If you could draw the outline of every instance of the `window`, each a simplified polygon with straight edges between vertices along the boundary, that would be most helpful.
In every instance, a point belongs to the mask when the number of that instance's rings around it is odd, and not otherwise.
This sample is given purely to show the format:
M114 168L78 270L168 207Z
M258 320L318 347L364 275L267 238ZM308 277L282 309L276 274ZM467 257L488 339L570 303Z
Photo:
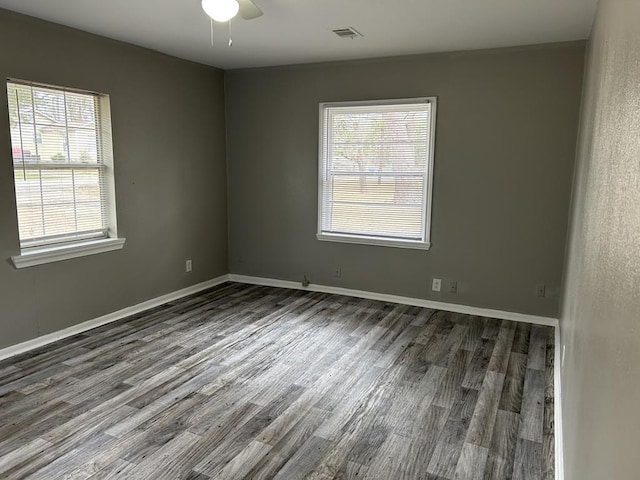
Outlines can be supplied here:
M397 100L356 102L326 103L320 105L320 151L318 239L343 242L426 249L430 246L429 241L436 105L436 97Z
M109 103L106 95L9 80L7 84L8 106L21 256L12 257L17 268L120 248L125 241L116 237Z

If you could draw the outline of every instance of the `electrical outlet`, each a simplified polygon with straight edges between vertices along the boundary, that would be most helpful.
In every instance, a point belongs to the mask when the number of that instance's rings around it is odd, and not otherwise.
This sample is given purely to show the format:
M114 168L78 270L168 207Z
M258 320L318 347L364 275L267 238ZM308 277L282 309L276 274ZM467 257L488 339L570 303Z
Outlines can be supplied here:
M334 277L337 278L341 278L341 266L336 266L334 270Z
M441 290L441 279L437 278L433 278L432 283L432 291L440 292Z
M185 264L185 268L186 272L191 272L192 270L192 261L191 259L187 259Z
M451 293L457 293L457 281L453 280L452 280L448 282L448 292Z
M546 286L543 284L538 284L536 285L536 289L535 291L536 297L545 297L546 295Z

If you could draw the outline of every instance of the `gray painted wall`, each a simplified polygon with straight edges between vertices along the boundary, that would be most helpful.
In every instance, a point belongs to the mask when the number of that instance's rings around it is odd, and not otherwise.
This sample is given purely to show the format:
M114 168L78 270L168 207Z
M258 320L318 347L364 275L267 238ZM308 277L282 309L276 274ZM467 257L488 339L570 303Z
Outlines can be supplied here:
M570 238L561 319L562 342L566 347L562 376L565 456L566 480L640 479L640 457L638 453L638 433L640 429L640 274L640 30L640 3L636 0L600 0L595 24L590 41L570 230Z
M227 220L223 73L219 70L198 65L125 44L0 10L0 79L11 77L102 92L111 96L117 207L119 234L128 240L123 250L15 271L8 259L19 251L6 95L4 85L0 89L0 189L0 258L5 259L0 264L0 348L52 332L184 287L227 273ZM194 270L191 274L184 273L185 258L193 258Z
M229 178L230 270L235 273L299 281L307 274L310 282L548 316L556 316L563 264L583 69L584 45L575 43L526 48L289 67L225 71ZM318 102L376 99L438 95L439 99L437 126L431 251L322 242L316 240L317 200ZM430 292L430 283L433 276L458 280L458 294ZM535 284L547 284L549 297L535 298ZM342 267L342 278L332 277L337 265Z

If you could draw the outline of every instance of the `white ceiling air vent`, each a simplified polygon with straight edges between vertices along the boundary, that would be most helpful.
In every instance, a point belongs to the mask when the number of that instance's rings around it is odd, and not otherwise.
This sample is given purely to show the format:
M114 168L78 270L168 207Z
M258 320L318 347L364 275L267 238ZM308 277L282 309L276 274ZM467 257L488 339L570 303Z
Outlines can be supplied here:
M356 39L354 38L362 37L363 35L351 27L343 27L345 28L340 28L332 29L332 32L335 33L338 37L345 38Z

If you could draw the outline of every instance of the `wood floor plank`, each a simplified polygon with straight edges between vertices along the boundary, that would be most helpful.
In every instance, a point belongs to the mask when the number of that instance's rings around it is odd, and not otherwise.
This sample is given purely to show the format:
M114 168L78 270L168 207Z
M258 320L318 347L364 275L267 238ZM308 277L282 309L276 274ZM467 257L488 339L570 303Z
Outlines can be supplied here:
M205 371L194 376L178 387L162 396L140 410L136 409L136 413L129 416L107 430L106 433L115 437L121 437L126 433L153 417L165 409L189 396L197 392L210 378L214 378L219 371L219 366L215 366Z
M414 431L410 441L408 441L410 449L407 459L406 479L424 478L440 438L449 416L450 411L441 407L431 405L422 415L416 418Z
M272 448L271 446L254 440L235 456L225 466L214 478L225 479L231 479L246 478L247 475L258 462L267 455Z
M429 323L432 317L436 311L432 309L426 308L420 308L411 324L414 326L421 327Z
M466 372L462 382L463 387L477 390L481 389L483 381L488 369L493 353L495 346L495 342L491 340L481 339L477 344L469 368Z
M488 454L488 448L483 447L468 443L464 443L456 469L454 476L454 480L483 480Z
M492 437L502 389L504 380L504 375L500 373L489 371L486 376L482 385L469 427L466 437L466 442L475 445L488 448Z
M519 435L521 438L541 444L543 440L544 422L544 372L539 370L534 370L527 368L523 393L523 397L521 413L522 422Z
M77 417L63 425L54 428L40 437L53 445L39 454L32 457L26 461L6 472L7 478L21 478L28 477L55 460L84 444L96 435L100 435L111 425L131 413L131 408L124 405L106 415L102 415L90 422L77 421L76 419L84 416ZM73 427L68 426L73 422Z
M499 408L502 410L520 413L526 372L527 356L522 354L511 351L509 362L501 396Z
M68 472L73 470L79 465L83 464L89 458L95 455L95 451L100 451L105 444L113 439L106 435L97 435L82 445L74 449L59 457L30 476L35 480L57 480L70 478Z
M0 362L0 475L3 479L96 480L128 478L185 480L234 479L342 479L455 480L552 479L554 474L554 332L551 328L358 298L230 282Z
M202 461L195 465L194 470L209 476L215 476L230 462L248 446L255 437L285 410L287 406L298 398L304 390L302 387L293 385L283 396L273 401L268 405L259 411L250 419L231 434L226 437L217 448L212 451Z
M469 330L467 326L459 324L455 324L452 329L440 346L440 348L433 348L426 351L426 360L429 362L446 368L459 351L463 341L468 334ZM464 357L468 362L473 356L466 350L461 350L468 353Z
M487 318L485 321L485 328L482 335L482 339L492 340L496 341L500 330L501 321L496 319Z
M255 416L260 409L257 405L247 403L241 405L234 411L230 412L223 418L218 420L214 423L206 426L198 441L193 444L191 448L179 457L174 459L170 467L172 472L173 478L186 478L195 475L194 470L195 466L209 456L211 452L220 447L230 436L234 435L239 425L244 425ZM180 425L184 428L188 426L188 422L186 421ZM206 476L200 472L195 472L200 475ZM192 434L191 429L188 429ZM133 444L135 446L137 442Z
M527 368L531 369L544 371L546 358L547 336L549 327L539 326L536 325L531 328L531 334L529 347Z
M478 391L470 389L461 389L460 394L448 417L444 428L438 439L436 447L427 468L428 473L442 478L453 479L468 429L478 397Z
M98 470L92 474L88 471L79 473L78 476L72 477L75 480L83 479L87 478L91 480L114 480L125 476L136 467L136 465L126 461L119 459L112 463Z
M529 341L531 333L531 329L532 325L527 323L518 323L516 326L516 330L514 338L514 342L512 346L512 350L514 353L527 354L529 349Z
M503 321L503 325L500 329L495 342L495 347L489 363L488 370L491 371L506 374L508 364L516 330L509 324Z
M460 349L455 354L452 359L451 364L445 367L446 371L441 381L433 401L434 405L449 409L452 408L457 401L462 391L461 389L462 383L466 375L466 369L469 362L472 357L472 352Z
M402 436L391 434L383 445L380 454L375 459L367 468L365 479L369 480L402 479L407 478L407 468L409 468L409 464L406 460L410 450L410 443Z
M4 473L33 456L43 452L51 446L51 443L36 437L32 442L31 442L21 447L16 449L0 458L0 475Z
M484 330L484 324L480 317L474 316L469 316L467 325L469 328L467 336L464 338L460 348L474 352L476 351L482 339L482 334Z
M516 413L498 410L494 427L485 473L484 480L497 480L511 478L515 453L520 425L520 415Z
M349 461L363 464L376 455L385 439L390 432L392 420L389 414L390 407L394 399L389 395L385 388L381 387L370 391L363 397L357 408L350 411L348 417L340 417L340 423L331 425L334 427L340 425L340 434L335 433L327 437L333 439L333 443L311 473L313 477L321 478L327 476L332 477L339 476L346 468ZM379 384L386 385L401 374L399 368L380 378ZM327 432L321 428L327 424L325 423L316 431L315 435Z
M543 457L542 444L519 438L517 442L513 472L513 480L541 480L543 477Z
M273 478L276 480L295 480L305 478L314 467L321 459L325 453L331 446L333 442L320 437L312 436L298 449Z
M127 479L171 480L175 478L172 471L172 467L174 463L174 459L179 457L193 447L193 446L201 437L190 432L183 432L177 437L159 449L156 454L148 457L120 478Z
M318 427L328 416L328 412L322 409L312 408L283 436L278 441L274 441L279 437L271 437L273 447L268 456L264 456L251 470L248 474L248 478L271 478L313 434ZM268 438L268 435L262 434L258 436L262 444L262 438Z
M412 389L411 392L418 392L405 398L404 404L408 410L405 414L399 417L393 426L393 432L408 438L417 439L422 435L425 428L433 427L429 422L424 420L430 410L438 388L445 370L441 367L433 366L425 375L421 380L416 389ZM418 402L415 401L417 397L413 395L418 395Z

